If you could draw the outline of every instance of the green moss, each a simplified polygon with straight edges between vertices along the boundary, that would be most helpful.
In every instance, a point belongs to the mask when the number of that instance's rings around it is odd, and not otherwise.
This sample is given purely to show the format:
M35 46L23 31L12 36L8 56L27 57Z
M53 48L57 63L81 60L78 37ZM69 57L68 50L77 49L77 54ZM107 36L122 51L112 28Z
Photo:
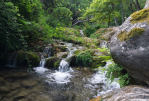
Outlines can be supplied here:
M73 53L76 55L78 55L81 51L82 50L78 50Z
M101 67L105 66L106 62L101 62L104 60L99 57L93 57L92 60L93 60L91 66L91 68L98 68L100 65Z
M59 67L60 61L61 60L56 60L58 61L54 62L54 67L57 67L55 68Z
M135 23L136 23L142 22L149 21L149 8L145 8L147 9L143 9L139 11L134 13L130 16L133 18L129 21L134 24Z
M39 64L39 60L40 62L39 56L35 53L31 52L19 51L17 53L17 59L16 57L17 61L17 65L19 66L23 66L21 65L26 66L30 66L28 67L33 66L38 66Z
M137 27L133 28L128 34L126 31L121 31L117 36L117 38L121 41L127 41L131 38L139 36L142 34L144 33L142 32L146 31L142 28L138 28Z
M54 56L55 57L52 57L46 60L45 67L52 68L56 67L57 68L59 66L60 60L58 57Z

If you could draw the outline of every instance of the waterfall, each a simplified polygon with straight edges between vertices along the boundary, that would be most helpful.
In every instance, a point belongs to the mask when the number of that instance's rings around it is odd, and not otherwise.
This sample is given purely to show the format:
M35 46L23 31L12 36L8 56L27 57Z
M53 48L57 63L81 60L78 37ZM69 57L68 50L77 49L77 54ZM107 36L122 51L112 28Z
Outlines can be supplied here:
M108 48L108 44L107 46L108 42L106 41L101 41L100 44L100 48Z
M99 71L94 75L93 76L90 80L89 78L89 82L91 82L91 84L97 85L102 84L103 86L102 87L103 91L98 91L96 96L94 97L99 96L113 90L113 89L120 88L120 87L119 83L115 82L115 81L111 83L110 83L109 79L108 81L105 75L106 75L106 72L103 73L101 70L97 70ZM109 65L112 64L112 61L108 60L110 61L107 61L106 65L103 67L101 68L108 68Z
M6 67L15 68L16 68L17 57L17 53L15 52L13 53L12 54L9 59L8 61L8 65L7 63Z
M63 44L67 47L68 54L66 58L63 58L60 63L59 66L58 70L56 70L44 68L44 59L42 63L42 60L40 66L42 67L36 67L36 71L42 79L44 81L45 81L50 94L49 95L52 99L54 94L54 96L55 96L53 101L61 101L64 97L64 100L62 101L66 101L67 99L65 99L67 96L70 100L67 101L70 101L72 100L72 94L73 96L74 94L75 101L88 101L92 98L110 91L116 88L118 88L120 87L118 83L114 82L111 84L109 84L105 75L105 71L104 73L101 71L100 70L95 73L96 72L92 72L75 68L73 69L69 66L69 62L67 62L73 55L76 50L79 49L83 48L76 45L75 46L71 43L67 43ZM108 66L108 65L112 62L108 61L105 67L102 68L107 68ZM102 46L106 47L106 43L104 41L104 44ZM44 54L42 56L43 60L44 58ZM61 96L60 99L57 96ZM49 52L48 51L44 51L47 52ZM59 93L62 92L64 93ZM48 48L46 49L48 50Z
M66 60L70 58L77 49L76 48L75 46L74 48L72 43L67 43L64 45L66 45L68 50L68 54L66 58L62 59L62 61L60 63L59 68L59 72L66 72L70 69L72 68L69 68L69 64Z
M80 30L80 33L83 38L84 35L83 30Z
M48 45L48 46L44 48L43 52L41 54L41 60L39 65L40 66L33 69L36 71L36 72L41 74L47 71L50 71L46 68L44 68L45 62L46 59L50 58L51 52L51 45ZM47 56L46 57L46 55L47 55Z
M65 43L64 45L67 47L68 53L67 57L62 59L59 65L58 70L55 70L55 71L51 73L46 75L47 76L45 77L50 79L46 81L52 83L54 82L62 84L65 83L70 82L70 80L69 80L71 76L70 72L74 71L70 68L72 67L69 67L69 62L67 62L68 59L72 57L73 53L77 50L76 46L75 48L72 43ZM49 47L45 47L44 52L43 52L41 57L40 66L33 69L36 71L36 72L40 74L51 70L48 70L50 69L44 68L45 60L48 58L43 57L47 54L51 55L50 54L50 49Z
M41 59L39 67L44 67L45 63L45 60L49 58L51 54L51 45L50 45L46 47L45 46L44 50L41 55Z

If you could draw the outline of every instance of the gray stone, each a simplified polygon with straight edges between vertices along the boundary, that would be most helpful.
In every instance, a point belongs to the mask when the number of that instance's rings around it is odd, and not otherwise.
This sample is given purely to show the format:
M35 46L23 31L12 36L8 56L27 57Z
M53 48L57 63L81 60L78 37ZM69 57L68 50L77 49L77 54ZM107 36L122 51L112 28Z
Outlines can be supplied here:
M30 80L25 80L21 82L21 85L25 87L31 87L36 85L38 83L36 81Z
M10 88L7 86L0 86L0 92L2 93L6 93L10 92Z
M149 88L147 88L139 86L126 86L128 87L119 88L121 89L116 89L108 93L104 94L100 96L102 99L102 101L149 101L148 98L149 100L149 92L148 94ZM97 101L99 100L95 100L99 97L96 98L89 101Z
M124 23L120 26L118 31L114 34L111 40L110 46L110 50L113 60L117 63L123 66L128 72L131 76L141 81L146 81L144 82L149 83L149 26L147 20L146 22L142 22L134 23L130 22L132 18L131 19L131 15L130 17L128 17ZM120 32L125 31L128 33L133 29L136 28L140 28L144 29L144 33L138 36L132 37L124 41L119 39L117 36L118 35L121 33L121 34L125 34Z

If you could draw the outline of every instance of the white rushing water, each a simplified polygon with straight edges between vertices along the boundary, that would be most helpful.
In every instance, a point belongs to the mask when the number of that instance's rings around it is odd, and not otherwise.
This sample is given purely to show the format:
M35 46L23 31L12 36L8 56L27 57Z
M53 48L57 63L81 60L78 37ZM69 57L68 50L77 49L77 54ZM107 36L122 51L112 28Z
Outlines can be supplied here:
M68 96L71 98L72 95L75 95L76 97L77 98L73 101L88 101L90 98L98 96L102 94L104 94L116 88L120 88L120 85L116 82L110 83L105 76L106 73L101 71L100 70L95 73L90 73L81 71L74 69L73 69L69 66L69 62L66 61L74 54L74 53L78 48L72 44L70 43L65 43L65 47L66 46L68 50L68 54L66 58L62 59L62 61L60 62L58 70L51 70L44 67L45 60L44 56L39 67L34 68L34 69L37 73L42 75L43 79L44 80L49 83L49 87L51 94L57 94L59 95L62 91L63 93L63 97ZM108 68L108 65L112 63L110 61L102 68ZM106 43L105 45L102 46L106 46ZM48 51L45 52L49 52L49 49ZM67 100L70 101L72 100ZM79 48L81 48L80 46ZM64 99L63 101L65 101Z
M49 69L45 68L44 69L45 61L46 59L50 58L51 52L51 45L49 45L46 47L45 48L43 51L41 55L41 60L39 66L40 67L35 67L34 69L37 73L41 74L47 71L49 71ZM47 58L44 57L47 55Z
M83 38L84 35L83 30L80 30L80 33Z
M66 60L70 58L77 49L75 46L74 48L72 43L65 43L65 47L66 46L68 50L68 54L66 58L62 59L62 60L59 65L58 70L54 70L56 71L50 73L46 75L47 80L46 81L50 83L50 82L53 83L51 82L62 83L66 83L70 82L69 78L70 79L72 75L69 73L73 72L72 68L68 66L70 65L69 64ZM43 73L49 70L44 67L45 63L45 60L48 58L44 58L44 54L48 54L46 53L50 54L47 52L51 52L48 50L51 48L46 47L41 58L40 65L39 67L34 68L34 70L38 73Z
M107 41L101 41L100 44L100 48L108 48Z
M59 65L58 71L56 70L55 72L48 75L45 77L49 78L49 82L53 81L51 82L62 83L67 83L71 81L69 79L72 77L71 72L72 72L74 71L70 68L72 67L69 67L69 64L66 60L70 58L77 49L75 46L74 48L72 43L65 43L65 47L66 46L68 50L68 54L66 58L62 59L62 60Z

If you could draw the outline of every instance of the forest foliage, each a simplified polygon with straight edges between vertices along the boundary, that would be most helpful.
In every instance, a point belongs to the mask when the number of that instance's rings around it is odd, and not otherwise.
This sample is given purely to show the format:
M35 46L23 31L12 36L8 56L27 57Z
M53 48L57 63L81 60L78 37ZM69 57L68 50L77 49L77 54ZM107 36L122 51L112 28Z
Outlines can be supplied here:
M85 30L84 32L88 37L95 32L98 28L108 26L114 26L119 25L123 22L124 16L128 17L131 13L143 8L144 5L146 0L0 0L0 61L5 64L5 60L8 54L8 53L19 50L24 50L26 51L31 49L31 47L41 41L50 41L54 38L56 38L69 41L68 39L80 43L85 42L87 46L91 46L85 41L85 39L80 38L80 35L78 38L78 32L74 32L77 36L75 38L66 31L66 27L72 27L73 21L76 19L81 19L79 18L87 19L82 23L78 23L78 25L73 27L76 28L80 28ZM69 38L65 38L66 33Z

